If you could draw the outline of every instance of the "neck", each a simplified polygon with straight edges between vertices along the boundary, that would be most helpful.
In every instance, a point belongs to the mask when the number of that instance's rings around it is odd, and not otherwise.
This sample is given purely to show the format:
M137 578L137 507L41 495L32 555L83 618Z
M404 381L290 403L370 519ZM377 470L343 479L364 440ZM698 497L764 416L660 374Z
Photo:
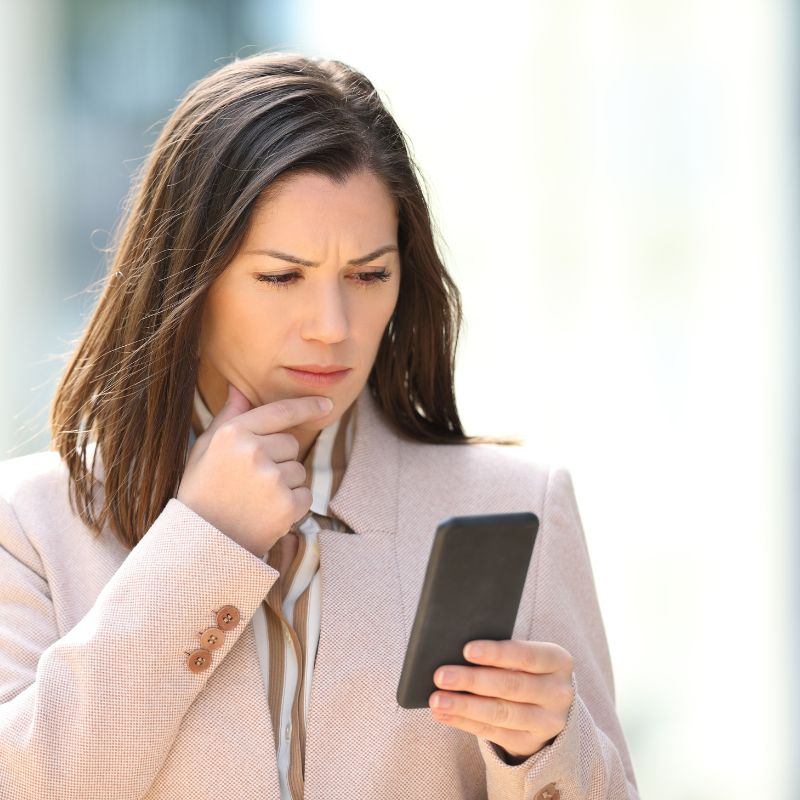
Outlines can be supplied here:
M295 429L290 429L285 432L291 433L298 440L299 446L299 453L296 460L302 463L304 463L316 440L320 431L299 431Z

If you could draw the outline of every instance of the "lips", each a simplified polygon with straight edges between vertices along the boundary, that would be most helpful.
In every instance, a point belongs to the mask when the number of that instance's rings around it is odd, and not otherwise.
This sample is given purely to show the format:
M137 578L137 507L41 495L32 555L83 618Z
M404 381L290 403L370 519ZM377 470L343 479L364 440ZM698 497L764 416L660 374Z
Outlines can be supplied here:
M287 368L299 371L317 374L327 374L345 371L351 368L344 365L328 365L307 364L303 365L291 365Z
M346 380L352 370L349 368L343 368L339 365L303 365L302 369L295 367L285 367L287 373L292 379L305 385L317 388L328 387L332 386L341 381Z

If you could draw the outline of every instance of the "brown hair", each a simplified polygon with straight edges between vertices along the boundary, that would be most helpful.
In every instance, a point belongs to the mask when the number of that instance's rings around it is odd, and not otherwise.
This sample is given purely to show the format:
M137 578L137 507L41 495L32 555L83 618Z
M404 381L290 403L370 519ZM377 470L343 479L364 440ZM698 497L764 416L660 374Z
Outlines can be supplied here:
M133 182L109 250L110 260L103 290L56 389L50 413L52 444L70 469L70 507L97 533L108 520L119 539L132 549L177 491L185 466L198 358L199 325L206 292L231 260L241 242L255 204L266 200L277 179L297 170L311 170L339 182L366 168L383 181L398 208L398 244L403 268L397 304L382 339L367 385L397 431L423 442L521 444L518 440L465 436L454 397L455 350L462 321L461 296L436 251L429 209L403 134L368 78L341 62L268 51L229 63L192 85L169 118ZM103 461L104 503L96 508L94 465L86 465L90 437L95 440Z

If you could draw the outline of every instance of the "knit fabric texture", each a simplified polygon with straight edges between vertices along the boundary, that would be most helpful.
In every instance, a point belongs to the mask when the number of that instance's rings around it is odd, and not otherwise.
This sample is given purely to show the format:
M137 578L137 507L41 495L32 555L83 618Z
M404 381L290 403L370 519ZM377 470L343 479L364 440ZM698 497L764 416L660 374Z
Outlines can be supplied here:
M357 424L349 464L328 509L353 532L318 530L321 625L310 693L304 760L304 795L307 800L431 800L542 800L544 789L553 783L561 800L637 799L638 793L627 747L615 709L612 667L572 481L566 468L538 463L524 451L493 445L440 445L415 442L394 429L365 385L357 400ZM254 618L280 574L173 497L136 547L129 551L108 530L94 538L68 506L68 470L54 451L0 461L0 799L18 800L281 800L273 727L256 644ZM541 520L512 639L556 642L573 655L575 695L566 725L554 741L518 765L507 764L496 744L433 720L430 709L401 709L394 696L437 523L452 515L531 511ZM217 609L233 605L241 615L204 672L189 671L186 653L197 647L197 633L213 625Z

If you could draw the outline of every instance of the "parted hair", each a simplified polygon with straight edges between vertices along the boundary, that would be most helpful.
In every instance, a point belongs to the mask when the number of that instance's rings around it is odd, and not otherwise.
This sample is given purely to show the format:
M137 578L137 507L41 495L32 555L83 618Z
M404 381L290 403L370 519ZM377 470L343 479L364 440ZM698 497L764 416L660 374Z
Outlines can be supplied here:
M95 533L107 525L126 546L133 548L177 491L185 468L197 371L200 320L207 291L233 258L243 239L254 204L267 201L281 180L297 171L312 171L341 183L358 171L369 170L382 181L397 205L401 276L397 305L383 335L368 383L370 393L398 432L423 442L520 444L519 440L466 436L459 418L454 391L455 352L462 321L461 296L436 249L431 214L407 140L369 79L343 62L283 52L264 52L226 64L192 85L166 120L147 158L135 174L108 249L107 270L99 297L67 360L50 409L51 444L68 466L70 506ZM103 466L103 491L100 503L93 455L99 451Z

